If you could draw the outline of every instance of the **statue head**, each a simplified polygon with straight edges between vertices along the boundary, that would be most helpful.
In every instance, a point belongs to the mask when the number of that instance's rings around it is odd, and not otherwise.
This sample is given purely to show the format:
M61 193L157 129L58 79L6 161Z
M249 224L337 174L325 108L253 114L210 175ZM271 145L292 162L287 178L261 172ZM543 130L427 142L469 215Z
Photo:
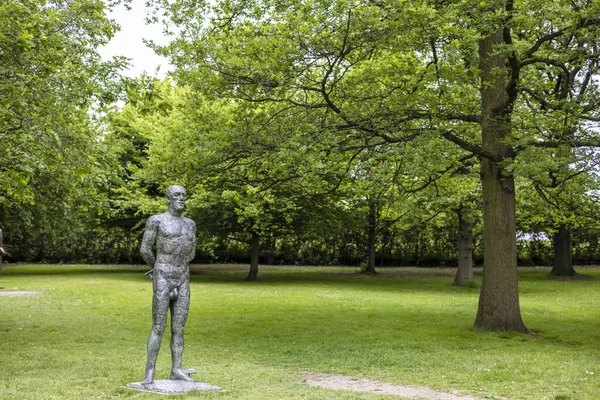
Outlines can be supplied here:
M166 189L166 197L169 209L169 211L179 214L183 211L185 205L185 201L187 197L185 189L179 185L173 185Z

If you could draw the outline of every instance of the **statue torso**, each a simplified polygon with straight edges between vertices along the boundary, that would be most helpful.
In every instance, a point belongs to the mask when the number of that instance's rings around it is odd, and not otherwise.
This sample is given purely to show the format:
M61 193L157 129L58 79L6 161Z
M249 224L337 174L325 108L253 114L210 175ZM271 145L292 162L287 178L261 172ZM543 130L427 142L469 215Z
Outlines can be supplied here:
M156 242L157 255L156 264L187 265L189 261L189 256L194 253L195 247L195 240L194 223L189 219L179 216L173 216L166 213L159 216L159 221Z

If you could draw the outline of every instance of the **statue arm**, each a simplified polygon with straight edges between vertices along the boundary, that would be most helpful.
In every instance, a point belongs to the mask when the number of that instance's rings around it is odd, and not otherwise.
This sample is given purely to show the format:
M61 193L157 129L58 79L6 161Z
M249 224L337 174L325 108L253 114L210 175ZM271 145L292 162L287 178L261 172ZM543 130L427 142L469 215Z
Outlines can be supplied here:
M147 220L145 229L140 250L140 254L146 263L153 269L156 259L156 258L152 248L156 242L157 237L158 233L158 228L160 220L156 216L152 216Z
M192 228L192 241L189 254L187 256L186 264L188 264L193 260L195 256L196 242L196 226L195 222L190 220Z

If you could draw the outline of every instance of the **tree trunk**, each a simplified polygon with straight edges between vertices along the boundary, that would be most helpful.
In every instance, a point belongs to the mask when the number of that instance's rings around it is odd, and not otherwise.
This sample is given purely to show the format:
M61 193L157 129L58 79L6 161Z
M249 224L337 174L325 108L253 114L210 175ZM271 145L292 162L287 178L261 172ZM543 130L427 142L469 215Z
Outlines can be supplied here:
M473 223L468 212L465 208L461 207L458 212L459 224L458 251L458 263L456 277L455 275L454 285L461 286L473 281Z
M2 258L5 253L3 247L3 233L1 229L0 230L0 275L1 277L2 268L2 264L3 258Z
M251 260L249 272L245 280L248 281L254 281L257 279L259 259L259 236L256 232L252 232L251 243Z
M373 202L369 202L368 229L368 260L365 269L361 271L364 274L377 274L375 267L375 258L376 236L376 224L377 220L376 215L377 211L376 206Z
M514 177L489 158L481 158L481 169L484 227L484 270L477 314L474 327L480 329L495 331L514 330L520 332L528 332L521 318L519 302L516 248L516 239L515 192ZM483 150L503 158L511 157L512 149L502 142L510 133L510 116L512 111L507 89L507 58L502 55L492 55L495 45L503 44L503 28L502 24L487 38L481 40L479 46L480 55L482 111L482 144Z
M564 225L560 225L558 232L554 235L553 240L554 254L555 252L554 265L550 275L557 276L573 276L577 274L572 265L571 246L571 239L570 230Z

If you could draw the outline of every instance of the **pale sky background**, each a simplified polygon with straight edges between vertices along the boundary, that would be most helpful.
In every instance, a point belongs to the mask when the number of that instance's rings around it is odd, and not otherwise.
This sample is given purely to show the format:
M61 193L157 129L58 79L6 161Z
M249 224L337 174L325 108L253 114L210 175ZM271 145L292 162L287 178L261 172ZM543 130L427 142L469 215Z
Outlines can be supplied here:
M121 55L130 59L131 67L122 73L130 77L138 77L143 71L152 76L164 77L171 67L166 59L155 54L153 50L149 48L143 43L142 39L151 39L160 44L166 44L170 40L162 34L161 24L146 25L144 21L146 15L145 6L145 0L132 0L131 5L131 10L127 10L124 6L120 5L108 14L109 18L113 19L121 26L121 30L115 35L108 45L99 49L100 55L105 59L111 59L112 56ZM158 66L160 68L159 72L155 73Z

